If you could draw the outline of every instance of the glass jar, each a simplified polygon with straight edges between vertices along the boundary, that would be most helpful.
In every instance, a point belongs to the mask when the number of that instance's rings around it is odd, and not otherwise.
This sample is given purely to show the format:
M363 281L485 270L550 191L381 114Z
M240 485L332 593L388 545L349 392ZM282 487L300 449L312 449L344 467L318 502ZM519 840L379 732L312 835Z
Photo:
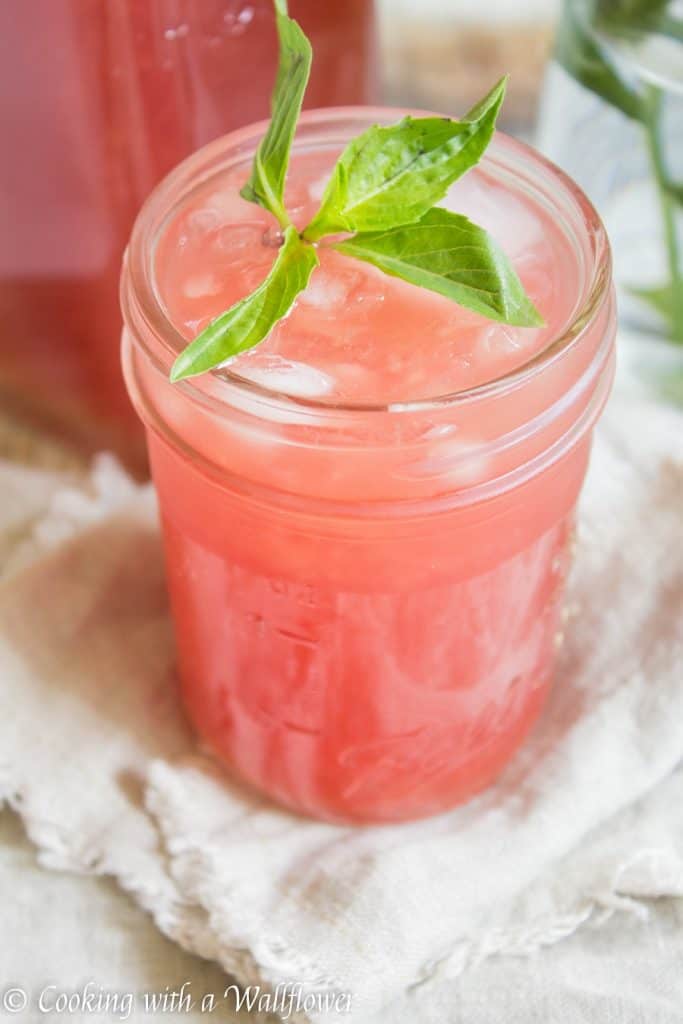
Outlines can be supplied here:
M0 111L4 147L0 162L0 392L4 405L92 449L107 446L124 455L132 466L141 464L145 444L119 374L118 278L122 253L136 212L155 183L188 153L224 132L267 115L277 51L272 0L25 0L0 4ZM291 0L290 10L311 37L316 55L306 102L313 106L368 101L373 87L374 29L372 0L347 0L342 4Z
M572 176L584 188L604 219L614 250L621 322L683 343L683 21L678 3L637 4L626 0L565 0L556 46L556 58L549 68L544 89L537 138L538 147Z
M608 242L596 213L576 186L529 148L499 134L483 159L486 175L542 205L565 232L578 274L570 322L544 351L521 369L471 390L401 405L357 406L286 397L224 370L170 385L167 371L184 343L157 300L154 255L166 224L199 182L242 166L247 170L264 125L232 133L189 158L156 189L137 218L122 274L123 362L129 392L146 428L152 470L159 501L184 700L191 719L210 747L245 780L293 809L334 821L397 821L439 812L471 796L495 778L537 717L549 688L561 629L561 596L571 553L575 508L589 457L592 429L607 396L613 375L615 319ZM338 148L373 123L395 121L396 110L360 108L305 113L295 143L296 151Z

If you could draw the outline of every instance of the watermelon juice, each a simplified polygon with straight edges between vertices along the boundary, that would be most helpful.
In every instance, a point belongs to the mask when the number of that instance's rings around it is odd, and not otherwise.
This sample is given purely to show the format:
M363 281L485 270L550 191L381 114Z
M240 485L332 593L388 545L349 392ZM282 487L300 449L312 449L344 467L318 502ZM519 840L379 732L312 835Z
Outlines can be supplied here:
M547 326L533 329L498 324L320 245L320 265L290 314L262 344L211 373L172 386L166 377L175 356L210 320L260 283L276 256L279 235L273 217L240 195L263 124L221 138L185 162L157 188L136 222L122 281L124 367L131 396L146 426L153 476L158 491L184 698L190 717L209 746L244 779L291 808L335 821L392 821L436 813L467 798L494 779L533 723L548 691L559 637L562 589L571 553L575 506L588 462L592 428L608 394L613 370L614 316L608 243L594 209L568 179L526 146L498 135L480 165L453 186L445 202L490 230L506 250ZM288 177L287 207L302 227L316 208L327 176L344 143L373 123L396 121L397 111L358 108L304 114Z

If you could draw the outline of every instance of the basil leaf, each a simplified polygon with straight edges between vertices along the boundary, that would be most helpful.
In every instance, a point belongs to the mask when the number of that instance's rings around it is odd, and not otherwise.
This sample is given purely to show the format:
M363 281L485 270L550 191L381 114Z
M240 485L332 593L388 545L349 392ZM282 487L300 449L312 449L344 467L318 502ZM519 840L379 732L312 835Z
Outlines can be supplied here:
M555 56L558 61L578 82L633 120L643 120L643 105L640 95L619 73L606 48L599 43L577 12L573 3L564 3L564 11L557 37Z
M170 376L172 382L202 373L219 365L229 358L256 345L268 335L273 326L289 312L298 294L305 289L318 261L314 248L300 239L295 228L290 226L284 232L284 242L266 279L255 291L215 319L175 360Z
M271 102L271 119L267 131L256 152L250 178L240 193L246 200L259 204L274 214L283 227L290 223L283 201L285 181L290 151L311 69L312 57L311 44L297 23L287 16L286 0L275 0L277 30L279 39L279 64Z
M346 148L336 164L324 195L320 210L303 234L312 242L328 234L388 229L416 221L444 196L452 183L478 162L492 137L498 112L505 94L506 78L502 78L475 108L461 121L432 117L416 119L408 116L395 125L387 127L374 126L352 141Z
M462 215L438 208L429 211L416 223L379 232L361 233L334 245L335 249L347 255L370 263L386 273L445 296L458 304L499 322L528 327L542 326L544 321L527 295L513 267L501 249L488 233Z

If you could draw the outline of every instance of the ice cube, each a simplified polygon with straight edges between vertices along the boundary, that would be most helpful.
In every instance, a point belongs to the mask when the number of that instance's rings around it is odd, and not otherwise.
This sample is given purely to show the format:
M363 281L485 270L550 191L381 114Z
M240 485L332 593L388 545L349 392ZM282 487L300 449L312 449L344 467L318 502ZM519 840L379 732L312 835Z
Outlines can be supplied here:
M246 249L254 259L273 259L274 251L271 247L263 244L264 225L260 223L251 223L238 223L222 226L216 237L216 244L222 254L222 258L227 257L232 262L244 260Z
M214 192L208 197L205 208L220 217L222 223L229 223L242 221L253 218L258 211L258 207L242 198L236 185L231 185L224 189Z
M285 359L276 355L261 355L257 357L230 361L230 369L235 373L265 388L295 397L310 398L318 398L329 394L334 388L334 379L328 374L314 367L303 363Z
M492 323L481 331L479 345L492 354L496 353L507 354L518 350L523 347L523 340L520 329L498 323Z
M239 194L238 184L228 183L222 190L213 192L205 199L200 207L192 210L187 217L187 227L192 235L205 235L226 226L257 222L263 224L265 215L257 206L246 201Z
M337 276L326 274L322 269L313 274L306 289L299 297L299 302L305 305L328 310L332 307L341 305L345 302L350 290L349 282Z
M458 180L451 188L440 205L454 212L463 214L488 231L509 257L515 259L542 245L545 235L542 222L537 212L528 204L515 197L511 192L494 183L485 175L476 171Z
M221 290L222 286L221 282L215 274L207 273L206 274L196 275L187 279L183 286L184 295L188 298L193 299L216 294Z
M539 329L531 328L519 328L499 323L491 323L481 330L473 351L474 358L484 363L490 363L492 359L501 358L506 360L517 353L523 354L525 350L530 349L539 333Z
M373 386L374 376L370 370L358 363L342 363L336 362L334 369L337 388L340 397L351 398L360 395L362 401L366 395L377 390L378 385Z
M209 208L203 208L192 211L187 218L187 226L191 235L196 236L201 236L215 230L222 224L222 218L218 212Z
M444 437L440 440L432 443L427 446L423 457L407 465L395 475L407 479L446 481L450 484L460 486L470 486L484 481L490 475L492 464L492 456L484 441L470 437Z

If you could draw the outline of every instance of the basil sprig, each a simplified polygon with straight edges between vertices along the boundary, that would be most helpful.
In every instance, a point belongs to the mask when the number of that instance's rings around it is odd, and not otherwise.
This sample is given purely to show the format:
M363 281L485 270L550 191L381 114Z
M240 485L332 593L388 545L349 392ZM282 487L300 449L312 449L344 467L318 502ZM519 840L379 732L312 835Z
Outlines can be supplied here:
M205 372L263 341L277 322L287 315L318 264L316 243L328 235L352 234L331 244L343 254L375 265L387 274L438 293L493 320L527 328L544 324L507 257L487 232L462 216L434 206L445 196L450 185L477 164L491 140L507 84L504 78L462 119L406 117L389 127L373 127L349 143L334 167L319 210L300 235L293 226L284 205L284 189L291 148L311 67L311 45L299 26L288 16L285 0L274 0L280 52L269 127L255 154L250 178L240 195L272 212L283 230L283 244L267 278L259 288L213 320L177 358L170 373L173 382Z

